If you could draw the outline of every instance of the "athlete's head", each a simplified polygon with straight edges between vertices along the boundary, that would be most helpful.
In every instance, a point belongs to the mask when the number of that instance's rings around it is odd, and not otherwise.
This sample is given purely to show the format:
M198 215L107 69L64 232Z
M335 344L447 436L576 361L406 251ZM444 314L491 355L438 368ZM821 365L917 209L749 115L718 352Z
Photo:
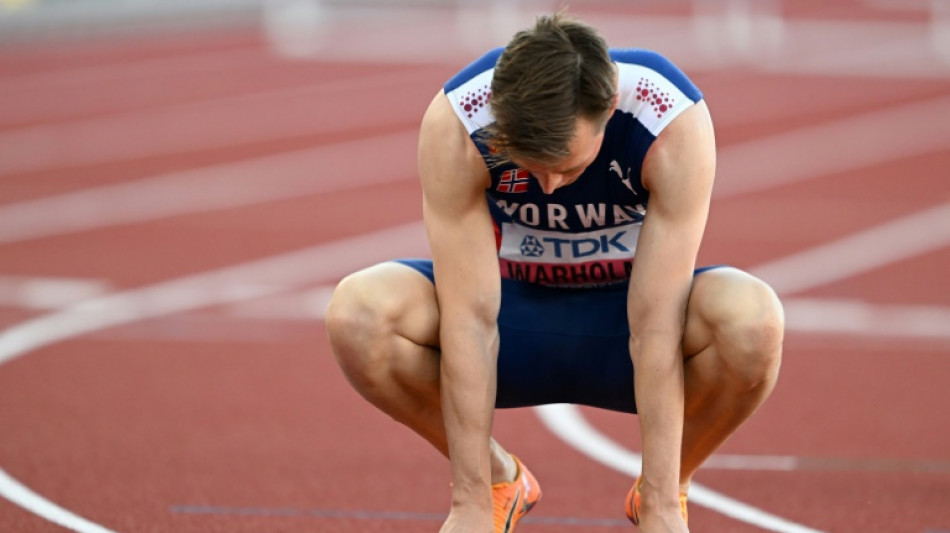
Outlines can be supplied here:
M511 161L529 170L544 184L546 174L552 174L555 188L574 180L593 160L599 151L605 125L616 104L617 85L615 67L609 57L606 43L596 30L561 13L539 17L534 27L517 33L507 46L496 64L491 89L491 107L495 121L487 130L489 141L500 161Z

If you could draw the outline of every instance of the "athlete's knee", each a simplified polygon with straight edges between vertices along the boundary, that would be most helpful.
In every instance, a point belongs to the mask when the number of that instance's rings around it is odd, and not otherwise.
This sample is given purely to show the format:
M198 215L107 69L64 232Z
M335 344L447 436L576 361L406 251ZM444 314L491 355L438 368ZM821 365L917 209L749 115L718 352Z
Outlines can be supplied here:
M706 318L710 323L717 352L731 378L744 389L755 389L773 383L777 377L780 365L784 332L784 315L780 301L770 286L758 278L737 270L732 270L721 275L709 292L713 300L708 306L710 311Z
M438 344L438 309L433 285L425 277L405 266L395 263L383 263L350 275L341 281L332 294L326 315L326 326L331 346L338 362L348 379L365 394L370 388L387 382L397 374L412 374L420 370L417 366L419 353Z
M388 352L385 348L386 339L394 334L396 314L393 303L373 280L371 273L360 271L345 278L338 284L332 295L326 312L325 321L327 332L333 352L339 364L349 379L361 381L374 378L374 374L382 373L385 369Z

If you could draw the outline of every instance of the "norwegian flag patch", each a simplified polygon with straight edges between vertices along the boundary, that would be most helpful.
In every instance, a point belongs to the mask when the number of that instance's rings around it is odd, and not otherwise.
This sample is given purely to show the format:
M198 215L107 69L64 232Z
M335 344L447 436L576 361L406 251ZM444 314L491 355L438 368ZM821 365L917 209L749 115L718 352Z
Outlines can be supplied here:
M530 173L523 169L520 168L512 170L505 170L502 174L496 190L503 193L524 193L528 191L530 180Z

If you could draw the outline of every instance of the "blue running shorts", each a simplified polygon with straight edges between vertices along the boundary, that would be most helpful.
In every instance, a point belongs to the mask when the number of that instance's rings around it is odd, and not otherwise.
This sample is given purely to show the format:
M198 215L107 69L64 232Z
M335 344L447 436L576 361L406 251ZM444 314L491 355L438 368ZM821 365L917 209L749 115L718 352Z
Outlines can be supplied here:
M554 288L507 279L501 279L501 306L498 321L500 339L496 408L512 408L557 403L579 404L636 414L633 377L634 371L628 348L629 332L626 311L627 285L579 289ZM415 269L435 283L432 262L426 259L400 259L395 261ZM719 266L696 269L694 275Z

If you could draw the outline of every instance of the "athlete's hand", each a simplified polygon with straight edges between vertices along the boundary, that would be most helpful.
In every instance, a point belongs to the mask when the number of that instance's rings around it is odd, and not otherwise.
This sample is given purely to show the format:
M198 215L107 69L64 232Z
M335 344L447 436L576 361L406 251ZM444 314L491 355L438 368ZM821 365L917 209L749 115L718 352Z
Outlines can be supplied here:
M466 506L453 506L448 517L440 530L440 533L493 533L494 529L492 508L483 509L477 506L471 505Z

